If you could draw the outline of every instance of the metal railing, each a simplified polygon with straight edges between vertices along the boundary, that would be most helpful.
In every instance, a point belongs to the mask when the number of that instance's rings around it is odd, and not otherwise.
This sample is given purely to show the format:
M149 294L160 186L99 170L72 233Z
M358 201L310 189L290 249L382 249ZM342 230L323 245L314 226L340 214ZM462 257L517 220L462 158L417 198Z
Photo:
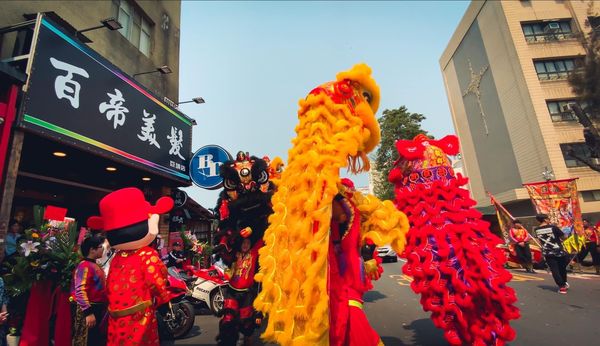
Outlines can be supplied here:
M553 42L567 40L576 39L576 34L572 33L553 33L531 34L525 34L525 38L528 43Z

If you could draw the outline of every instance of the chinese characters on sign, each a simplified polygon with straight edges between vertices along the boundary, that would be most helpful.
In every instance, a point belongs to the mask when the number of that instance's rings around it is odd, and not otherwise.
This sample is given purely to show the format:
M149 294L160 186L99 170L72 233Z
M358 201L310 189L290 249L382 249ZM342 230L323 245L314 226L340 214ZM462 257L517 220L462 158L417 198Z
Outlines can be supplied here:
M150 145L153 145L160 149L160 146L156 140L156 136L154 126L154 124L156 117L154 114L150 114L145 110L143 110L143 114L144 118L142 119L144 124L141 128L141 133L137 135L140 140L149 142Z
M18 122L19 127L33 132L52 137L57 141L76 146L86 151L106 155L116 160L186 183L190 180L188 170L191 153L192 120L131 79L122 71L90 48L77 41L44 16L37 32L31 72L28 78L26 91Z
M183 140L183 134L182 130L178 130L177 128L172 126L171 129L171 134L167 137L169 140L171 145L171 149L169 150L169 154L171 155L175 155L181 158L181 159L185 159L181 156L180 151L182 146Z
M100 113L106 113L107 120L112 120L114 121L113 125L115 130L119 126L124 125L126 118L125 112L126 114L130 111L122 105L125 101L122 94L118 89L114 89L116 94L106 93L110 98L110 102L103 102L99 105L99 109Z
M68 72L66 76L61 75L57 76L54 83L55 93L59 100L64 98L68 100L73 108L79 108L79 94L81 86L78 82L73 80L73 73L89 79L89 75L86 70L70 64L63 62L52 57L49 58L51 63L56 69Z

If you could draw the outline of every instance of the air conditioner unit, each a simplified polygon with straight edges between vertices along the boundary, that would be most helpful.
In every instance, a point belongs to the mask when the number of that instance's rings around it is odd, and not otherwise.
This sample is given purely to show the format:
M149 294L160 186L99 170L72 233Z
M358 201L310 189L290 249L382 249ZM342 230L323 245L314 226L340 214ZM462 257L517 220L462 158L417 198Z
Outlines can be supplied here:
M572 112L572 109L569 103L561 105L561 112L564 113L568 113Z
M553 31L561 29L560 28L560 24L557 22L550 22L547 26L548 29Z

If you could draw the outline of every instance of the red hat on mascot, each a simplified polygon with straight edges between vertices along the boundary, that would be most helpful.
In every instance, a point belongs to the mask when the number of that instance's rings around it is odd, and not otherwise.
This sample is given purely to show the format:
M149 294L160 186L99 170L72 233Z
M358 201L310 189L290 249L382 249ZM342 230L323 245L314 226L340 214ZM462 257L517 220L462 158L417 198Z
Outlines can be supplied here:
M162 197L157 201L155 205L151 205L145 198L143 192L136 188L130 187L118 190L109 194L102 199L99 204L100 216L93 216L88 219L87 223L89 228L105 231L107 240L113 248L121 250L132 250L140 248L149 244L155 239L158 233L158 227L159 215L170 211L174 205L172 198L168 197Z

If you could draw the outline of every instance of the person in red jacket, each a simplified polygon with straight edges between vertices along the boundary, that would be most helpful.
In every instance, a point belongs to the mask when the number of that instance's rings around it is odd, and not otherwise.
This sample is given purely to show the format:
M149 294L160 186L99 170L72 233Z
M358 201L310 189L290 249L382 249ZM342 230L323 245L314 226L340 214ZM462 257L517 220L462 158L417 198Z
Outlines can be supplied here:
M95 261L102 257L104 250L103 246L104 238L98 235L93 235L85 238L81 245L81 252L84 257L75 270L73 276L70 300L76 304L75 311L73 342L73 346L101 346L106 344L105 318L108 301L106 293L106 280L104 272L100 266Z
M333 199L328 259L329 263L329 278L328 282L330 318L329 343L332 346L375 346L382 345L380 337L376 331L371 327L363 310L363 295L373 287L372 280L379 279L383 270L375 255L375 245L368 238L363 241L361 237L361 216L353 195L358 193L351 179L343 178L339 187L340 191Z
M93 229L104 230L110 246L118 251L112 260L107 282L109 321L108 326L108 346L134 345L139 346L159 346L159 342L156 310L169 302L169 295L166 289L167 279L167 269L160 259L156 250L148 246L156 237L158 233L159 214L168 212L173 206L173 200L168 197L161 197L154 206L147 202L141 190L134 188L126 188L110 193L99 202L100 216L88 218L88 226Z
M514 245L516 256L519 260L521 265L525 268L528 273L534 273L532 261L532 256L529 243L531 239L530 235L519 220L513 220L513 226L510 230L509 235Z

